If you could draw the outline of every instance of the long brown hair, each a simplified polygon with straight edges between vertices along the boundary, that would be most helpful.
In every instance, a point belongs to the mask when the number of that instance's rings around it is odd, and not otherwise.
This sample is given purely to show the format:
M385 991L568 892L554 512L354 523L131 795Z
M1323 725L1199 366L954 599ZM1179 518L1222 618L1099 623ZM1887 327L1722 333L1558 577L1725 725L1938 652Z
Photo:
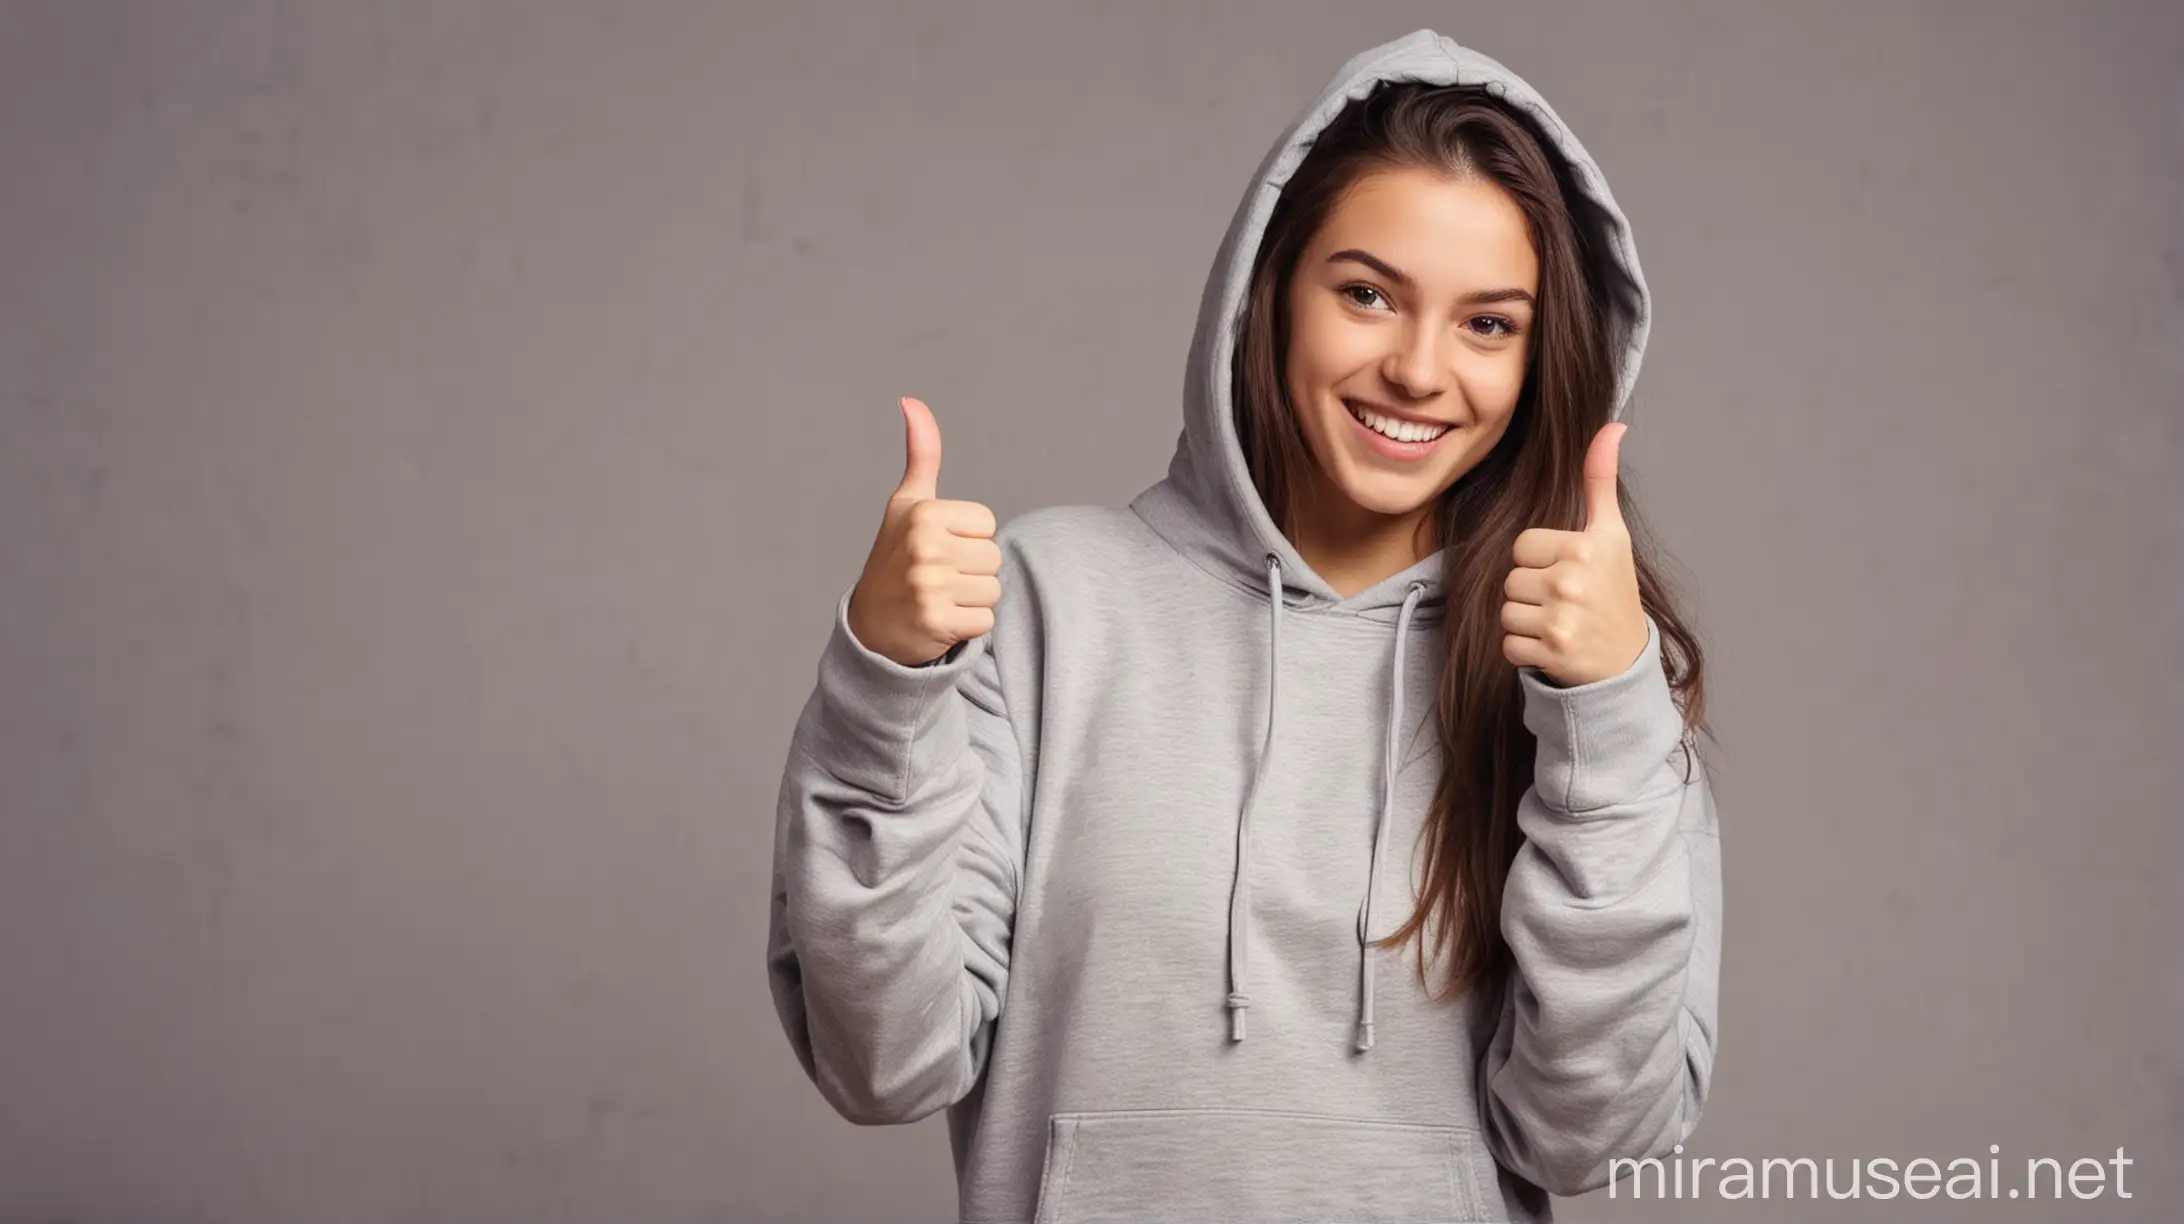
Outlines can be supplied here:
M1541 263L1538 315L1522 391L1507 431L1494 450L1449 488L1421 525L1423 555L1444 548L1446 665L1437 687L1436 723L1446 762L1426 821L1428 867L1417 910L1381 947L1416 940L1421 980L1431 954L1453 950L1448 977L1433 997L1447 1003L1475 985L1498 992L1511 960L1499 923L1503 885L1521 841L1516 808L1533 777L1536 742L1522 721L1522 689L1502 650L1501 606L1515 538L1528 527L1583 528L1582 460L1593 437L1611 418L1626 330L1638 309L1638 290L1610 253L1611 216L1581 192L1531 116L1478 86L1383 81L1321 131L1279 197L1259 246L1234 361L1238 433L1256 486L1273 520L1294 538L1296 501L1313 462L1281 375L1290 333L1283 302L1297 261L1348 186L1369 173L1410 167L1496 183L1520 205ZM1684 720L1687 779L1704 721L1702 646L1674 602L1655 540L1627 489L1619 484L1624 520L1632 538L1641 602L1660 628L1664 670Z

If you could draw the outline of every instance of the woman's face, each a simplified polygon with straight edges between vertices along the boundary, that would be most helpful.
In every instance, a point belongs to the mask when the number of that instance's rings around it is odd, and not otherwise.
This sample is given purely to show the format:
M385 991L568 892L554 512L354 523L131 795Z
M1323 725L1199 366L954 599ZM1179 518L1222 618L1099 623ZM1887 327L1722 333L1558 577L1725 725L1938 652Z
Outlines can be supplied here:
M1288 391L1321 476L1357 507L1379 515L1408 516L1421 511L1492 450L1507 428L1522 387L1536 314L1538 263L1523 213L1506 191L1486 179L1456 181L1421 169L1376 172L1353 183L1301 256L1286 295L1290 334L1284 362Z

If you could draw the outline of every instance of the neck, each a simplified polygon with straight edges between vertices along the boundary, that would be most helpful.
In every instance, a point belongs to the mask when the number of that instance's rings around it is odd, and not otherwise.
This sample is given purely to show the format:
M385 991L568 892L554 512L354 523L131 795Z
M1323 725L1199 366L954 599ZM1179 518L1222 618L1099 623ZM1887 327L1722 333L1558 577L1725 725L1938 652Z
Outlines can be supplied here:
M1420 551L1421 528L1432 509L1431 503L1407 514L1393 517L1364 509L1337 490L1315 486L1295 508L1293 543L1303 561L1345 599L1411 567L1427 555Z

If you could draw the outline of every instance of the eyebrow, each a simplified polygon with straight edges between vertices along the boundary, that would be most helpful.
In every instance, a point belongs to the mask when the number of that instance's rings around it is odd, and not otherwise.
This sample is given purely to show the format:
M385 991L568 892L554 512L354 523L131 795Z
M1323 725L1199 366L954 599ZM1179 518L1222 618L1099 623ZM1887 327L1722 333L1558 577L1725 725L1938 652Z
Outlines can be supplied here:
M1351 261L1367 266L1405 289L1415 289L1415 281L1411 276L1368 252L1353 247L1332 253L1327 262ZM1519 301L1536 308L1536 302L1532 294L1520 288L1510 287L1491 290L1478 290L1462 295L1458 300L1461 305L1488 304L1509 301Z

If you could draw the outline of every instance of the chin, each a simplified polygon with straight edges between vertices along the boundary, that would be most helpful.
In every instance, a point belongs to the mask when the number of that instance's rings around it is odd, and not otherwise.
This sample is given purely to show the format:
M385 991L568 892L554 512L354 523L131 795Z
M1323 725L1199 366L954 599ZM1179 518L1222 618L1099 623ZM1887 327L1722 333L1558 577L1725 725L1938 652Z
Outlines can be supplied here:
M1376 476L1360 479L1357 473L1345 472L1336 485L1349 501L1368 512L1391 517L1399 517L1413 514L1430 503L1443 492L1444 486L1430 480L1415 478L1407 479Z

